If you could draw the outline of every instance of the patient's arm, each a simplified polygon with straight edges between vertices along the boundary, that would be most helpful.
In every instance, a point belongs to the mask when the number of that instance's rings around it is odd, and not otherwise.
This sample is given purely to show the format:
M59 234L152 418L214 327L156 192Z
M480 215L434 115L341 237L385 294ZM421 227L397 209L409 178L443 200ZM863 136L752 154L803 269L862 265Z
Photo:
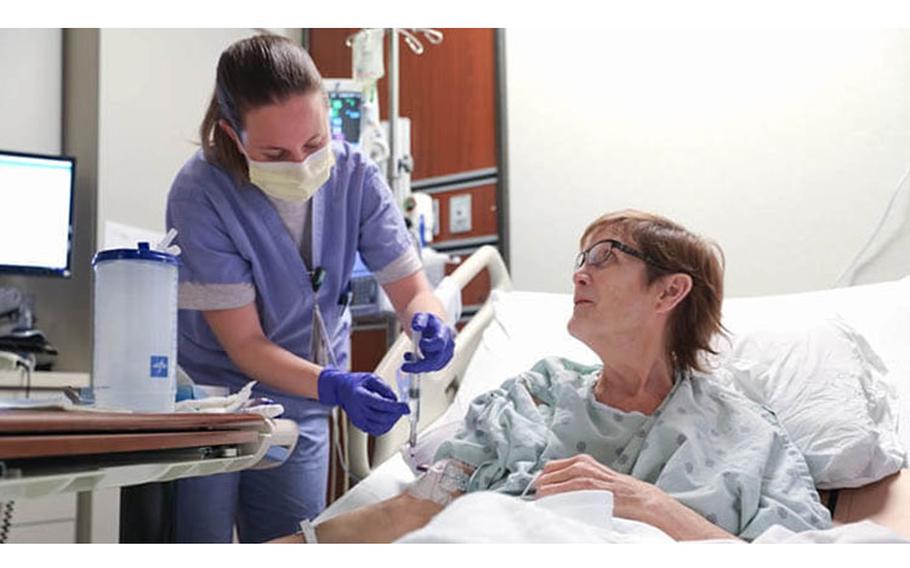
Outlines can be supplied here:
M329 519L315 526L317 541L321 543L386 543L391 542L410 532L423 527L452 500L464 493L472 468L456 460L443 460L435 464L402 493L394 497ZM295 534L275 540L274 543L303 543L303 535Z
M405 492L391 498L326 520L315 527L318 543L386 543L391 542L407 533L425 526L444 506L430 501L417 498ZM273 543L304 543L303 535L298 533L274 540Z
M317 541L322 542L334 542L385 543L391 542L410 532L423 527L439 512L443 509L443 505L415 497L407 492L392 498L330 519L316 526Z

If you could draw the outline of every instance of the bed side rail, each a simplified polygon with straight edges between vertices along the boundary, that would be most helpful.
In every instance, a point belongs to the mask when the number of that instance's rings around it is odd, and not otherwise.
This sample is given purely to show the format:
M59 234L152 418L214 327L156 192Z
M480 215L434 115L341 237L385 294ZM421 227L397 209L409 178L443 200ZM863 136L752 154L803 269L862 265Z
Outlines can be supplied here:
M421 410L418 431L422 430L443 414L453 400L461 379L481 338L483 331L493 318L493 308L489 296L482 307L457 335L453 359L447 367L439 372L421 375ZM352 475L356 480L370 474L371 464L380 464L398 452L407 439L409 425L407 419L402 419L385 435L375 438L371 459L368 448L369 436L347 422L347 459ZM490 290L512 290L511 279L500 254L493 246L480 247L449 276L461 290L485 269L490 273ZM402 332L377 367L375 373L382 378L397 392L396 373L402 362L404 353L412 349L411 339Z

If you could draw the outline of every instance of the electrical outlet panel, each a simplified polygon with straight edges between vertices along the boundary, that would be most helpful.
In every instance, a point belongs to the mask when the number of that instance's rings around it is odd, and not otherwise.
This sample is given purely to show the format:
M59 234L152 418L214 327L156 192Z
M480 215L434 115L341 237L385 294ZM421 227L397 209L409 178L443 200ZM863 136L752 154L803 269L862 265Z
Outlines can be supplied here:
M449 199L449 229L451 234L470 232L472 228L471 203L471 194L461 194L463 195L451 196Z

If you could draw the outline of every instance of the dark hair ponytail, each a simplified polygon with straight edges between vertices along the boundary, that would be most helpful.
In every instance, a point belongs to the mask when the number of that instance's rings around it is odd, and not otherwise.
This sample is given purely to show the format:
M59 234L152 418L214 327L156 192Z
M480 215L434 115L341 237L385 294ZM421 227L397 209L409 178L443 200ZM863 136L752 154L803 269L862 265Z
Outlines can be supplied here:
M291 96L307 94L322 89L322 78L312 59L303 47L282 36L272 35L258 35L235 42L221 53L218 64L214 91L200 129L200 140L206 160L227 170L239 181L248 181L248 171L246 159L238 150L234 141L219 125L219 120L225 120L239 136L243 132L245 115L252 109L282 102Z

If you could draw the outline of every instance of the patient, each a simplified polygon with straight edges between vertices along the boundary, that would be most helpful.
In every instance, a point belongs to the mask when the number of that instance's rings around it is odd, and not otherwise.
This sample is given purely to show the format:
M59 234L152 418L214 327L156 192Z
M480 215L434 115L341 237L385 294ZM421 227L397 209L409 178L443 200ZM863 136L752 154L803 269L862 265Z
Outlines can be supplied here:
M716 245L659 216L635 211L623 211L602 216L584 231L574 273L574 311L567 330L597 353L603 365L588 367L555 357L547 358L495 390L475 398L456 437L441 444L432 467L399 496L321 522L314 531L319 542L389 542L425 525L451 501L466 492L489 490L517 495L533 491L539 496L585 489L606 489L614 493L614 515L655 525L677 540L739 537L750 541L776 523L795 531L830 528L831 520L816 491L804 459L771 411L715 383L707 372L705 361L713 338L719 333L723 284L722 254ZM302 542L302 535L293 535L280 541Z

